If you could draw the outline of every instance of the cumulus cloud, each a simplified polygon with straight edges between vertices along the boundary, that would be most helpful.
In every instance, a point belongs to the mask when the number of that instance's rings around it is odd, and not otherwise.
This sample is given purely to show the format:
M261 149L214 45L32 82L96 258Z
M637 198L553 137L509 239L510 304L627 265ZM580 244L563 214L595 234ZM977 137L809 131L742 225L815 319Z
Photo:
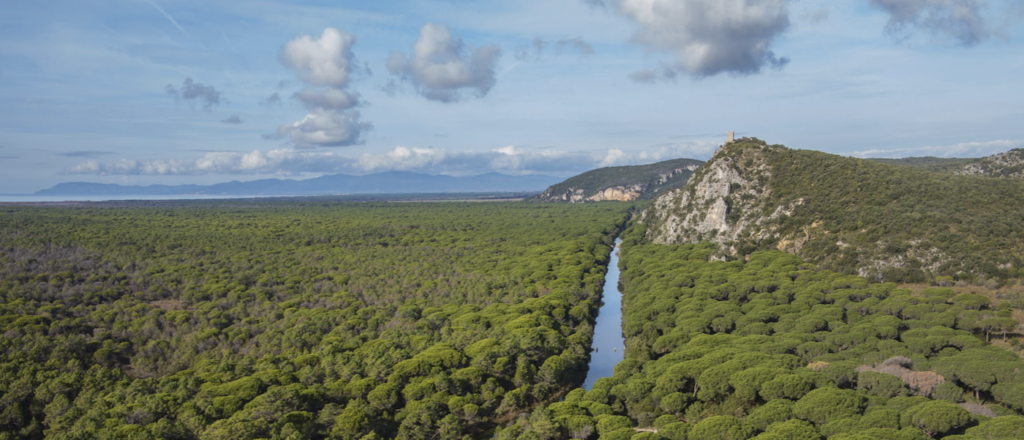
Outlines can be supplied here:
M363 141L359 138L362 133L372 128L372 124L360 121L361 114L357 110L337 111L333 109L317 108L312 110L301 120L293 123L280 126L276 133L265 136L278 139L287 138L300 147L311 147L316 146L333 147L357 145Z
M361 115L355 108L360 105L359 94L348 90L353 73L358 69L352 48L356 40L354 36L333 28L326 28L318 38L307 35L300 36L285 44L279 56L280 63L293 70L305 87L291 96L305 106L308 112L304 118L293 123L281 125L276 132L265 136L266 138L287 139L300 148L349 146L363 144L362 135L372 128L372 124L360 121ZM268 105L281 103L280 96L276 92L265 101Z
M889 14L889 20L885 29L886 33L898 39L906 39L915 27L935 35L945 36L953 39L965 46L972 46L989 38L992 33L980 13L986 5L985 0L870 0L871 4Z
M235 115L232 115L220 121L221 123L230 124L241 124L244 122L239 116Z
M786 0L584 0L589 4L606 6L637 24L638 28L631 40L651 51L668 53L672 56L671 69L699 78L726 73L740 75L758 74L765 68L782 69L789 61L789 57L778 57L771 49L773 42L791 26ZM642 80L653 76L648 73L638 77Z
M602 167L605 167L618 165L624 161L626 154L620 149L610 149L604 159L603 158L599 165Z
M496 82L495 67L502 50L496 45L488 45L477 47L466 46L461 38L453 36L446 25L428 23L421 28L419 38L414 44L410 56L400 52L392 52L387 61L387 67L390 73L400 80L408 83L427 99L446 103L459 101L466 98L466 91L478 98L486 96Z
M910 157L931 156L948 158L957 157L965 158L987 156L1008 151L1015 148L1024 148L1024 140L997 140L981 142L967 142L949 145L888 149L872 149L853 152L852 156L864 158L889 158Z
M423 173L462 176L493 172L516 175L533 174L570 175L605 166L645 164L678 157L705 158L715 149L714 144L666 144L629 152L614 148L606 152L581 153L549 149L533 151L511 145L487 151L451 151L443 149L400 146L384 153L349 156L330 150L312 150L278 149L269 151L235 152L231 151L207 152L197 159L159 160L152 161L124 160L105 162L90 159L65 171L71 174L127 175L199 175L222 174L253 175L292 175L337 173L364 174L392 171L410 171Z
M221 103L221 92L217 91L214 87L195 82L189 77L184 80L180 89L170 84L165 85L165 91L170 95L174 97L176 101L180 100L184 100L192 102L201 102L204 109L208 110Z
M331 87L340 89L347 87L352 69L354 55L351 49L356 37L333 28L326 28L318 39L308 35L300 36L286 43L279 56L280 62L294 71L302 82L313 85Z

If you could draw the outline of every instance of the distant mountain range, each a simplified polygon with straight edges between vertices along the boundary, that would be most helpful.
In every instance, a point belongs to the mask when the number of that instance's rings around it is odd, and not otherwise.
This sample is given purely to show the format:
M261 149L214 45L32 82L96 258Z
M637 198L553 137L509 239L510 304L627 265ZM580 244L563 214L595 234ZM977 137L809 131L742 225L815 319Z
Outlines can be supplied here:
M210 185L160 185L138 186L81 182L62 183L34 194L50 196L113 195L125 196L210 195L235 196L361 194L417 193L473 193L496 192L525 192L540 191L562 179L556 177L541 175L512 176L498 173L489 173L475 176L457 177L394 171L361 176L337 174L302 180L280 179L266 179L243 182L235 181Z
M661 191L684 185L695 170L701 166L703 162L691 159L675 159L646 165L609 167L589 171L547 188L542 194L532 197L530 201L582 203L613 200L618 201L627 201L654 197Z

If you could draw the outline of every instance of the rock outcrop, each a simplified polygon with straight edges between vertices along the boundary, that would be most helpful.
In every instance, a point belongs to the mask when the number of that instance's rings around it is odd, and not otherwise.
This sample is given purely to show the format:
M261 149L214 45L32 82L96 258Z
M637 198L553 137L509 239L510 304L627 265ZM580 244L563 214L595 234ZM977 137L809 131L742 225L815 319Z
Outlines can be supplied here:
M1007 152L985 157L968 164L954 173L961 175L976 175L992 177L1017 178L1019 179L1024 178L1024 149L1014 149Z
M719 245L725 256L736 256L739 252L735 244L741 238L762 241L769 238L780 238L776 228L771 225L773 220L792 212L793 207L800 204L801 200L778 206L768 206L772 190L768 184L772 171L764 155L768 150L784 148L747 140L741 141L721 147L707 164L692 177L690 184L661 195L643 215L643 220L649 224L648 238L657 243L672 244L712 241ZM784 240L781 247L800 249L800 240Z

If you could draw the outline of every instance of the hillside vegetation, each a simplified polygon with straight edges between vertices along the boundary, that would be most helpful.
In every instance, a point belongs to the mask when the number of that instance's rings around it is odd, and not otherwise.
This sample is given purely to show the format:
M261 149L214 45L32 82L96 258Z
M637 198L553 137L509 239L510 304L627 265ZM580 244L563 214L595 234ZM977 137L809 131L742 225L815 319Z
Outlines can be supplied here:
M582 203L609 200L629 201L654 197L662 191L683 185L703 162L690 159L676 159L647 165L610 167L592 170L566 180L550 187L541 194L531 198L532 201Z
M897 158L893 159L885 158L871 158L866 160L874 161L879 163L917 168L933 171L954 173L962 169L967 165L980 159L949 158L927 157L910 157L908 158Z
M718 150L685 187L663 194L642 215L649 228L649 238L656 243L695 243L706 240L721 246L716 253L719 257L741 258L757 250L777 249L794 253L823 268L865 276L874 281L921 281L949 277L960 280L1000 282L1020 276L1024 243L1024 181L953 175L804 150L792 150L748 137Z
M592 332L612 240L628 214L628 204L608 204L581 206L513 203L323 203L242 201L152 208L74 208L0 207L0 439L265 439L487 438L486 431L539 403L557 399L585 377Z
M748 260L708 261L717 250L713 244L658 245L647 242L645 226L637 225L622 243L625 356L612 377L599 379L590 391L574 390L563 401L547 405L498 434L497 439L553 438L667 440L925 440L932 438L967 440L1024 438L1024 361L1015 353L989 345L985 339L998 339L1018 328L1008 307L993 308L985 297L934 287L916 296L892 283L872 284L862 278L819 269L793 255L777 251L754 252Z

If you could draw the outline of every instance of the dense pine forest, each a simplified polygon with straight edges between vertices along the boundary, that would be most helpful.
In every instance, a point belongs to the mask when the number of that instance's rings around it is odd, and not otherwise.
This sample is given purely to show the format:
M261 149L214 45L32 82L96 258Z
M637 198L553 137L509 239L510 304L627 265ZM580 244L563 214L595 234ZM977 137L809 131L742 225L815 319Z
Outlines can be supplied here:
M622 247L626 359L616 367L614 376L598 380L590 391L574 390L562 401L538 409L497 435L499 439L559 438L725 440L829 440L1024 439L1024 362L1017 353L989 345L986 340L1004 338L1018 327L1007 303L996 307L984 295L958 294L947 288L930 288L917 295L892 283L869 284L864 278L818 269L795 256L777 251L756 252L747 260L709 261L716 250L712 244L659 245L646 242L646 227L637 224L625 237Z
M514 202L337 202L325 198L273 201L219 201L0 207L0 439L398 439L777 440L967 440L1024 438L1024 366L1018 345L1020 299L995 304L989 297L946 287L941 281L919 291L829 270L782 251L760 251L725 261L714 243L655 244L633 204L611 202L579 205ZM611 245L620 236L626 359L590 390L582 390Z
M574 206L513 203L282 203L242 201L179 206L157 203L149 207L2 207L0 220L0 439L119 439L486 438L490 430L541 403L556 401L585 377L592 331L611 243L628 216L628 204Z

